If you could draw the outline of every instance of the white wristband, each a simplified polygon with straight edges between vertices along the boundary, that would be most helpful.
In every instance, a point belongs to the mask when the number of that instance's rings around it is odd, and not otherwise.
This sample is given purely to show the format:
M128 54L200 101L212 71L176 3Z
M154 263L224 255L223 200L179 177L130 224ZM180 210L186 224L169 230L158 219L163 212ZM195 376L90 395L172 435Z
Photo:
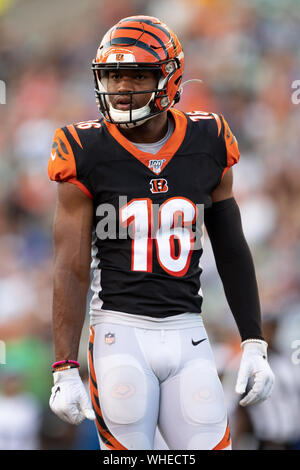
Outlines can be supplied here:
M244 341L240 345L243 350L244 345L250 343L257 343L263 345L265 345L266 349L268 347L268 343L266 341L258 339L248 339Z

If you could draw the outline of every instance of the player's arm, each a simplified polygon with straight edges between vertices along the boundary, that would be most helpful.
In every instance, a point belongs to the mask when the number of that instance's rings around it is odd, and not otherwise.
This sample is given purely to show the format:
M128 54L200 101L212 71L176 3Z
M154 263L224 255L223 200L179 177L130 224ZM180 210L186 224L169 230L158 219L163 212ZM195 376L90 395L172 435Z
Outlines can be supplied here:
M213 203L215 203L229 198L234 197L233 190L233 172L232 168L229 168L227 172L225 174L220 183L214 190L211 194L212 202Z
M253 375L255 379L255 384L248 394L240 403L244 405L256 403L265 399L270 395L274 380L273 374L267 362L267 344L263 339L261 324L261 314L259 297L254 265L251 253L243 232L240 211L232 190L233 180L232 169L228 169L220 183L211 194L213 205L205 211L205 224L212 246L218 271L222 282L227 300L234 317L242 339L243 357L240 367L236 389L237 393L245 393L248 379Z
M86 300L90 279L91 243L91 238L93 211L92 201L75 185L68 183L59 183L57 194L57 204L54 219L54 279L53 302L53 330L56 361L71 359L76 360L78 351L81 333L86 311Z
M86 300L90 277L91 237L93 210L92 202L76 185L65 182L58 184L58 192L57 203L54 220L54 243L55 247L54 268L53 317L53 330L56 361L77 360L80 339L86 311ZM54 383L49 403L52 411L65 421L78 425L84 418L95 419L95 415L91 407L87 393L80 377L78 368L67 369L57 367L53 373Z
M229 169L226 173L218 186L211 195L213 204L211 208L205 211L205 224L212 246L218 271L223 284L226 297L237 324L242 340L243 341L250 338L256 338L263 339L261 327L261 317L259 297L253 261L247 242L244 236L241 222L240 211L235 199L232 188L233 184L233 178L232 169Z

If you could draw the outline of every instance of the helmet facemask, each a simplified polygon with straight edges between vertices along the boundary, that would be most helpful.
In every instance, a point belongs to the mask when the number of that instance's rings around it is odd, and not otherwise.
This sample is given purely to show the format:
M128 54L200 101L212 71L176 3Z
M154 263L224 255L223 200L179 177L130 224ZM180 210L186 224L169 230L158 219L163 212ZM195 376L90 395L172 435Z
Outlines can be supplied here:
M140 125L166 110L172 105L179 100L180 96L178 92L171 104L167 91L168 82L179 67L175 60L173 59L152 65L137 63L118 63L101 64L93 62L92 70L94 74L96 100L100 111L106 121L128 128ZM108 78L108 71L125 70L150 70L156 72L157 76L157 81L156 88L149 90L118 92L108 92L107 86ZM110 100L111 95L125 96L130 97L130 105L129 110L120 110L113 107ZM151 94L150 98L144 106L137 109L133 109L133 96L140 94Z

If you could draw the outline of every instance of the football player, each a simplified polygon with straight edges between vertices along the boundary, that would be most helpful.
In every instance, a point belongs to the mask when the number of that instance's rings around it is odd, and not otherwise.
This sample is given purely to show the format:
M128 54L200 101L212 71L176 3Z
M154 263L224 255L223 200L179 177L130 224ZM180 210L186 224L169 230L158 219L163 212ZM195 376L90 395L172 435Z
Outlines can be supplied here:
M204 223L210 238L218 271L241 337L242 357L235 391L243 395L239 404L246 406L265 400L271 393L274 377L267 360L267 346L261 330L260 305L253 261L242 230L240 214L232 189L233 182L232 167L239 159L238 144L225 119L221 114L201 112L185 113L173 108L180 98L184 61L183 50L177 37L166 24L154 17L135 16L123 19L105 34L92 65L97 103L101 114L101 119L69 125L56 130L48 170L51 180L59 182L54 227L55 252L53 322L56 361L53 365L54 384L50 400L50 408L64 420L78 425L84 418L95 419L102 450L153 449L154 434L157 426L170 449L231 449L230 433L223 392L201 314L202 297L199 262L203 249L201 243ZM90 281L90 262L93 270L89 352L90 392L92 407L79 373L78 348L85 315L86 299ZM249 378L255 379L248 393L244 394Z

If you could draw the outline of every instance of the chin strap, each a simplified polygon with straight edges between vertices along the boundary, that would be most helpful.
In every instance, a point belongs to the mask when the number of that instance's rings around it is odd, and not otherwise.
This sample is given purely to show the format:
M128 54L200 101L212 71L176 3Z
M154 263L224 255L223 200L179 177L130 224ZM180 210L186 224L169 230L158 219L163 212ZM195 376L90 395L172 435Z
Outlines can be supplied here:
M114 122L122 127L134 127L142 124L154 116L148 116L150 113L150 103L155 97L155 93L152 94L148 102L142 107L131 111L126 111L118 110L113 107L109 101L109 112ZM134 122L135 120L143 118L144 117L146 118L138 121L139 122ZM130 115L133 122L128 122L130 119Z

